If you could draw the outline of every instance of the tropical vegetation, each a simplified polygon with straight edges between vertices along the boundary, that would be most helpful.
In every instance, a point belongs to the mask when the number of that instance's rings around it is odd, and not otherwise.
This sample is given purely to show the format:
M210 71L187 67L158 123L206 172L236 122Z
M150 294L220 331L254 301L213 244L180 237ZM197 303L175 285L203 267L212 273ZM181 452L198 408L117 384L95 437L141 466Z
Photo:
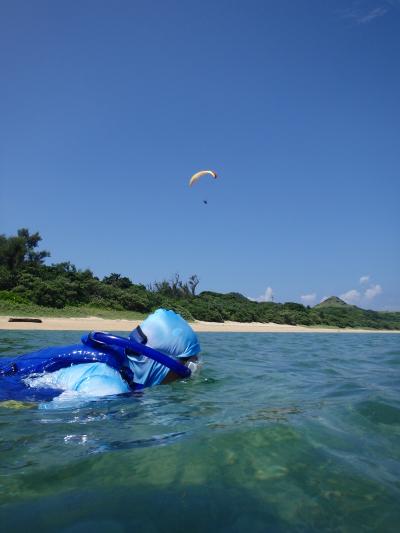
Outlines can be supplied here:
M400 329L400 313L366 310L350 305L335 297L330 298L312 308L295 302L282 303L253 301L238 293L223 294L209 291L197 292L200 279L195 274L185 281L177 273L171 279L158 281L148 286L134 282L128 277L113 273L100 279L89 269L81 270L69 262L46 264L45 260L51 256L48 251L38 249L41 238L39 232L33 233L23 227L13 236L0 235L0 314L25 313L36 315L86 316L94 313L98 316L136 318L143 316L158 307L173 309L190 321L196 320L220 322L226 321L275 323L282 324L383 329Z

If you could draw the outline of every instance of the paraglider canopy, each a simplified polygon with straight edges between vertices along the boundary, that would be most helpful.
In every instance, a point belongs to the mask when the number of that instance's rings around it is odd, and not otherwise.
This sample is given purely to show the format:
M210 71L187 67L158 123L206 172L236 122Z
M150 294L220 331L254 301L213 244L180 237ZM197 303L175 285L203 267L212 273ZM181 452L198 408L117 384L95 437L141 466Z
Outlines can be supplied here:
M191 176L189 183L189 186L191 186L195 183L202 177L206 175L210 175L211 176L215 179L218 177L216 172L211 170L202 170L204 171L200 171Z

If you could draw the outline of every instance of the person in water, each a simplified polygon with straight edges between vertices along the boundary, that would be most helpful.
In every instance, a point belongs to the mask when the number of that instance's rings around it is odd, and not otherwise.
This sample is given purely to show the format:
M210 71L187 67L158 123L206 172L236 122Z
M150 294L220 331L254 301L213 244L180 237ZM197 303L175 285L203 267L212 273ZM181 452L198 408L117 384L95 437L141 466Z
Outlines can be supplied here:
M98 332L94 332L83 336L81 344L49 348L15 357L0 359L0 398L6 399L51 399L67 391L71 391L92 397L99 397L122 394L152 386L169 383L175 380L192 375L198 370L200 347L197 336L187 322L178 314L171 310L159 309L144 319L142 324L131 332L128 339Z

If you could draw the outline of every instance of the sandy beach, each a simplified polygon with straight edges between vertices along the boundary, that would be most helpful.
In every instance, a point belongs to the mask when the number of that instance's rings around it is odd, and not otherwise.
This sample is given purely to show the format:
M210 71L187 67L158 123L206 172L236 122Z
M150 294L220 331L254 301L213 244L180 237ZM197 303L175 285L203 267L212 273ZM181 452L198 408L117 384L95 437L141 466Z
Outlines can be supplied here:
M54 330L91 331L95 330L102 331L130 331L141 323L139 321L120 319L104 319L97 317L73 318L41 317L42 323L24 322L9 322L9 316L0 316L0 330ZM399 333L400 331L353 329L326 328L286 325L271 323L243 323L228 321L220 323L196 321L190 324L196 332L235 332L294 333L298 332L319 333Z

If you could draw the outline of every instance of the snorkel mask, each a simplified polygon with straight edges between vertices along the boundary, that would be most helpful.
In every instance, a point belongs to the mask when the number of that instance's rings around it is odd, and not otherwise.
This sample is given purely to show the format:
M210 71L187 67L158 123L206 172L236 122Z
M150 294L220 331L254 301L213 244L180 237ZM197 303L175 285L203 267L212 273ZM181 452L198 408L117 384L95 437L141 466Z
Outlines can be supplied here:
M129 335L129 339L143 345L146 345L148 340L146 335L143 332L140 326L137 326ZM135 353L134 351L134 355L139 355L139 352Z
M200 372L202 365L201 361L189 361L189 362L186 366L188 367L191 372L191 373L190 377L193 378L197 376Z

